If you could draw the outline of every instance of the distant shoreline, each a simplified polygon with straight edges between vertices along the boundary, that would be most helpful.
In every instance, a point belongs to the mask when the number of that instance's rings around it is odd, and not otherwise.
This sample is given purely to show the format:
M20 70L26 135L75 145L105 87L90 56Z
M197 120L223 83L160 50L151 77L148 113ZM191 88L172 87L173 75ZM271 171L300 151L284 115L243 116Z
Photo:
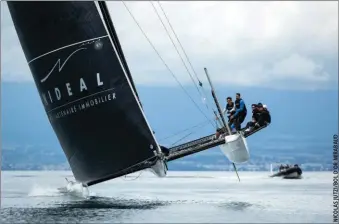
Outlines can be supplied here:
M1 172L73 172L70 170L1 170ZM235 171L229 170L168 170L168 172L233 172ZM259 172L257 173L264 172L271 172L268 170L259 170L255 171L245 170L238 170L238 172ZM330 170L305 170L303 169L304 172L333 172ZM136 171L139 172L141 171Z

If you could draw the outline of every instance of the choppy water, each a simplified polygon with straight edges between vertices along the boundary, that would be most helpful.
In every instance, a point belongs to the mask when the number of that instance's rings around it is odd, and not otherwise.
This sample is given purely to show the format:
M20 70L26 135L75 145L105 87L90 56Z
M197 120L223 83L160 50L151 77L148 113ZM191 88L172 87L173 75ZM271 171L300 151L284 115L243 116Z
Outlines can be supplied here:
M59 189L66 187L67 183L64 178L72 179L72 174L68 172L42 172L4 171L1 177L1 223L40 222L88 223L93 222L98 223L111 222L178 223L198 222L202 223L211 222L215 223L238 222L251 223L255 222L288 223L294 222L301 223L332 223L332 176L330 172L314 172L304 173L304 178L300 180L271 179L266 172L240 172L241 182L238 181L234 173L230 172L170 172L168 178L158 178L144 171L137 180L138 172L126 178L121 178L102 183L90 188L90 195L88 199L76 196Z

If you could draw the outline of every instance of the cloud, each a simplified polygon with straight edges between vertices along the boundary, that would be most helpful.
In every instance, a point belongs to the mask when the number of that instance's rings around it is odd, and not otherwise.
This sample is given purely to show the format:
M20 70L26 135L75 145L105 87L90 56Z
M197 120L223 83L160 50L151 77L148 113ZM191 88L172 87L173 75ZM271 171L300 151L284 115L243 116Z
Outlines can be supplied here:
M315 63L315 62L308 58L303 57L297 54L294 54L273 64L273 69L269 72L274 76L281 79L305 79L311 81L325 81L330 78L329 74L323 70L323 66Z
M31 73L22 49L11 18L9 12L6 2L1 2L1 80L4 81L18 82L25 81L33 81Z
M275 88L310 88L314 89L327 88L337 82L338 58L338 2L229 2L215 1L177 2L160 2L164 9L183 46L200 78L205 81L203 68L207 67L213 80L218 83L228 85L257 86L263 86ZM135 81L137 85L177 85L174 79L153 50L124 6L122 2L111 1L107 3L126 58ZM181 82L185 84L192 84L191 80L188 74L156 14L150 2L125 2L128 7L140 25L165 61ZM3 6L4 10L3 16L5 33L2 37L2 70L3 80L30 80L30 73L15 33L7 8ZM153 2L169 31L170 29L158 4ZM172 37L178 46L175 37L171 32Z

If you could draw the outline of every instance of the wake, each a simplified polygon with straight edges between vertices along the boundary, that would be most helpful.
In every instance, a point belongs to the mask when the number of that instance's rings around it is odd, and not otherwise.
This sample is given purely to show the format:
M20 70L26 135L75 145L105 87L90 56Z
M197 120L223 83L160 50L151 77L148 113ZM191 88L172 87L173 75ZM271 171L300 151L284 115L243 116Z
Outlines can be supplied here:
M89 190L88 187L84 186L80 183L74 182L76 181L71 181L66 178L67 183L66 187L53 188L53 187L40 186L34 185L30 192L29 191L28 197L56 197L69 196L77 198L88 199L95 195L91 195Z

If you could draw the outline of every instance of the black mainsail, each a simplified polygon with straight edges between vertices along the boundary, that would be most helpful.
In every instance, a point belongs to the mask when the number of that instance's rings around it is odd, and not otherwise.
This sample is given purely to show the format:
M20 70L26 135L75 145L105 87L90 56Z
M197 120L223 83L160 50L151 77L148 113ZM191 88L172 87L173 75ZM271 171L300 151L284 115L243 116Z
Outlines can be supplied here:
M218 138L213 134L169 148L158 145L144 114L136 88L108 10L105 2L77 1L37 2L7 2L12 19L47 115L57 137L69 163L76 180L88 186L144 169L150 168L158 176L165 176L167 169L166 162L171 161L211 148L225 144L225 138ZM266 127L266 126L244 135L245 138Z
M138 99L136 90L107 9L104 2L79 1L49 2L7 2L19 39L49 120L64 151L76 180L88 186L142 169L149 168L159 160L160 148L148 124Z

